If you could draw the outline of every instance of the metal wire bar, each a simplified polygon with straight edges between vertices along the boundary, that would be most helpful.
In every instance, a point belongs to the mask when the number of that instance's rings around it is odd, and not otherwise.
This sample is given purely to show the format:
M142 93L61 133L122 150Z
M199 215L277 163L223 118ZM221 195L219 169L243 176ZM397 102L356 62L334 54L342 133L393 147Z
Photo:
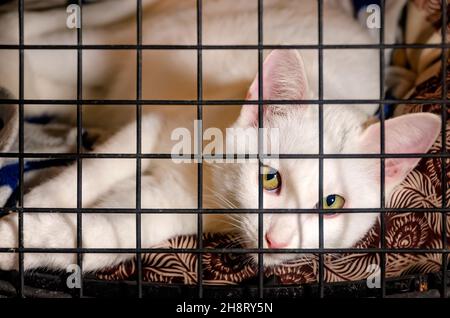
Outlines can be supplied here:
M77 221L76 219L77 234L76 243L78 248L82 248L82 213L80 210L82 207L82 159L80 155L82 151L82 146L83 142L82 140L83 118L83 106L81 102L83 98L83 86L82 82L83 78L83 52L81 48L77 48L77 53L77 124L77 158L76 156L77 164ZM78 294L79 299L83 297L83 255L79 252L77 255L77 264L80 269L80 274L81 282ZM83 43L82 36L82 0L78 0L78 5L80 9L80 26L77 30L77 41L79 47Z
M141 248L142 231L141 222L141 180L142 176L141 165L141 157L136 157L136 233L136 255L137 263L136 261L137 269L137 288L138 298L142 298L142 277L143 273L142 266L142 259L140 250ZM136 154L138 155L142 153L142 106L137 102L136 109ZM142 97L142 50L138 49L136 51L137 64L136 77L136 100L139 101ZM142 42L142 0L137 0L136 18L137 40L139 46Z
M447 152L445 155L435 154L414 154L409 154L334 154L324 154L320 155L312 154L283 154L279 155L279 159L341 159L370 159L393 158L449 158L450 156ZM172 159L172 154L143 154L139 155L135 154L101 154L89 153L87 154L81 154L79 158L100 159L134 159L138 158L153 159ZM0 158L16 158L20 157L25 158L48 159L77 159L77 155L70 153L66 154L50 153L33 153L24 155L13 153L5 153L0 154ZM177 157L177 159L192 160L198 160L202 159L211 160L232 160L257 159L258 155L254 154L244 155L204 155L200 157L196 155L185 155L181 157ZM260 159L266 159L273 158L273 156L263 154Z
M426 253L437 254L441 254L449 251L443 248L400 248L396 249L388 248L321 248L288 248L284 249L236 248L205 248L201 249L195 248L143 248L139 249L133 248L83 248L79 249L75 248L0 248L0 253L34 253L43 254L47 253L54 254L72 254L81 253L85 254L89 253L94 254L126 254L135 255L137 250L140 253L215 253L229 253L242 254L246 253L255 254L317 254L325 254L334 253L338 254L347 253L394 253L422 254Z
M320 104L327 105L332 105L339 107L343 105L364 104L378 104L382 103L387 104L444 104L447 102L443 99L356 99L325 99L321 100L317 99L309 100L262 100L263 104L268 105L302 105L307 104L316 105ZM258 100L249 100L247 101L238 99L222 100L204 100L200 101L194 100L121 100L88 100L81 100L83 105L117 105L134 107L136 104L145 105L185 106L208 105L231 106L247 104L252 105L258 105ZM40 99L0 99L0 104L16 104L20 102L31 105L53 105L60 106L77 104L79 100L63 99L58 100Z
M380 91L379 93L380 99L383 99L385 94L384 81L384 65L385 61L384 56L385 50L381 47L384 43L384 27L385 23L384 19L385 13L385 0L381 0L380 5L380 20L379 41L380 45L379 54L379 77ZM381 286L380 295L381 299L386 297L386 254L381 252L380 259L380 284ZM380 158L380 207L384 212L385 206L385 158ZM380 154L382 155L386 153L385 144L385 115L384 104L380 104ZM381 213L379 216L380 220L380 242L381 248L385 248L386 242L385 234L386 230L385 213Z
M262 210L254 209L213 209L205 208L201 209L165 208L141 208L140 212L143 214L195 214L199 213L206 214L255 214L259 213L272 214L284 214L288 213L301 214L311 214L326 213L330 210L316 208L304 209L287 208L275 209L266 208ZM136 210L128 208L84 208L80 209L72 208L27 208L25 207L21 209L28 214L35 213L49 213L76 214L78 210L85 214L101 214L105 213L114 214L134 214ZM390 208L386 209L378 208L355 208L333 209L334 212L343 214L360 213L411 213L412 211L416 213L450 213L450 207L443 208L437 207L431 208ZM11 213L17 213L20 208L0 208L0 214L5 215Z
M447 74L448 58L446 50L442 49L441 52L441 73L442 99L448 100ZM447 153L446 141L447 137L447 102L441 105L442 126L441 135L441 146L442 144L441 153L443 155ZM446 196L447 188L447 159L442 155L441 160L442 173L441 178L442 190L441 194L442 200L442 208L446 208L447 204ZM447 298L447 277L448 257L448 253L442 253L442 277L441 298ZM441 43L444 44L447 42L447 0L442 0L441 4L442 6L442 22L441 37L442 35ZM448 249L447 236L447 213L442 211L442 246L444 249Z
M450 158L450 154L448 152L444 154L434 153L429 153L425 154L419 153L379 154L293 154L282 154L278 155L278 159L359 159L404 158ZM134 159L138 158L147 159L173 159L173 154L151 153L146 154L116 153L81 153L79 157L85 159ZM0 154L0 158L17 158L54 159L71 159L76 160L78 157L77 153L22 153L6 152ZM202 159L209 160L216 160L258 159L258 154L216 154L212 155L206 154L199 156L196 154L188 154L181 156L177 156L177 159L194 160L198 160ZM273 158L273 155L267 154L261 154L261 159L268 159Z
M263 0L258 0L257 8L258 12L258 211L259 209L258 218L258 249L263 249L264 239L264 215L262 212L264 208L263 183L263 176L262 172L263 166L263 161L261 156L263 153L263 140L264 136L262 132L264 125L264 105L263 101L264 97L264 91L263 87L264 83L263 78L263 55L264 51L262 47L263 41ZM260 299L264 298L264 254L260 253L258 256L258 290Z
M24 152L24 93L24 49L19 49L19 123L19 154ZM19 249L24 247L23 233L24 227L23 203L24 193L24 159L22 156L19 160L19 182L18 223L18 245ZM24 298L24 253L19 251L19 280L18 293L20 298ZM19 0L18 6L19 14L19 42L22 46L24 42L24 0Z
M386 44L382 45L376 44L325 44L295 45L209 45L147 45L143 44L139 45L127 44L93 45L46 45L24 44L20 45L8 44L0 44L0 50L17 50L21 49L30 50L51 50L55 49L62 50L76 50L80 48L83 50L253 50L296 49L300 50L335 49L392 49L411 48L416 49L441 48L450 49L450 43L437 43L435 44Z
M141 208L140 213L143 214L195 214L199 213L204 214L255 214L259 213L272 214L284 214L288 213L299 214L310 214L327 213L327 210L318 208L314 209L269 209L265 208L262 212L257 209L210 209L206 208L200 209L190 209L176 208L178 209L166 208L162 209L158 208ZM31 207L22 209L24 213L31 214L59 213L62 214L75 214L80 211L84 214L135 214L136 209L124 208L84 208L80 209L72 208L35 208ZM431 208L391 208L387 209L377 208L360 208L334 209L335 213L348 214L353 214L357 213L361 214L374 213L434 213L450 213L450 207L443 208L437 207ZM19 208L0 208L0 217L12 213L18 213Z
M197 50L197 98L198 102L197 107L198 139L196 140L198 153L197 154L199 158L197 166L197 205L199 211L203 208L203 165L201 157L203 150L202 138L203 132L203 110L201 102L203 99L203 69L202 50L201 48ZM203 298L203 260L201 252L198 256L198 265L197 272L198 293L199 299ZM197 42L199 48L202 44L202 0L197 0ZM199 250L203 248L203 214L197 212L197 241Z
M318 198L319 218L319 248L324 249L324 216L322 212L320 212L323 208L323 169L323 158L319 158L319 181ZM318 95L319 101L323 99L323 48L318 48L318 62L319 68L318 72L319 78L319 86ZM319 258L318 279L319 289L319 297L324 299L324 255L320 253ZM320 47L323 42L323 0L318 0L317 4L318 6L318 41ZM319 153L320 156L324 153L323 122L323 103L319 103Z

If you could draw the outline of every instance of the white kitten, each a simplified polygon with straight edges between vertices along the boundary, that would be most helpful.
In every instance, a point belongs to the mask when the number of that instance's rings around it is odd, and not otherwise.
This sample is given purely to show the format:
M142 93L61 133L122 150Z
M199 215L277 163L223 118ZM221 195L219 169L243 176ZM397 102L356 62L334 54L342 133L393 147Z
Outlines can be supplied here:
M378 50L357 53L332 51L324 55L324 97L330 99L370 99L379 97ZM175 165L169 160L142 160L142 208L197 208L196 164ZM83 206L92 208L135 207L135 161L122 159L83 160ZM264 65L264 99L304 99L317 98L318 82L317 50L301 50L304 64L296 51L275 51ZM185 54L181 50L158 52L143 66L144 98L196 99L196 56ZM362 125L375 110L377 105L324 106L325 151L329 153L356 152L378 152L377 125L363 132ZM255 73L256 54L240 56L236 50L204 54L204 98L241 98ZM204 43L256 43L255 14L255 6L249 2L241 2L231 10L228 0L204 1ZM266 0L265 19L277 27L265 29L265 43L317 43L316 7L309 1L282 2ZM175 0L149 5L144 21L144 43L196 44L195 20L196 7ZM269 106L265 116L265 126L279 128L281 135L280 152L285 153L317 153L317 105L307 106ZM356 191L373 194L377 188L378 160L325 162L324 194L342 193L350 207L365 204L369 207L378 206L377 196L355 196ZM265 207L313 208L317 202L318 176L316 160L281 162L276 166L271 162L266 163L280 172L283 186L277 194L265 194ZM84 59L84 68L97 71L84 75L85 93L95 92L100 83L108 88L104 98L136 99L133 84L136 52L127 52L118 60L107 60L104 52L94 51L91 59ZM77 60L64 60L58 55L49 64L49 57L43 53L31 55L27 62L27 86L32 98L70 98L74 98L72 71ZM83 214L83 248L134 248L136 244L136 220L133 214L111 214L104 212ZM24 247L71 248L76 247L76 215L53 214L25 214L24 219ZM387 142L387 151L392 148L401 152L425 152L439 131L439 120L430 115L412 115L386 122ZM169 139L174 128L185 127L192 131L194 115L183 117L182 108L154 107L143 119L142 153L170 153L175 142ZM265 230L272 247L317 245L317 215L299 216L289 214L265 218ZM25 206L66 208L76 206L76 166L72 166L55 178L34 189L25 196ZM197 214L142 214L142 247L150 247L176 235L196 233ZM257 177L256 164L230 166L233 175L224 174L222 183L209 184L216 191L224 191L222 196L240 207L253 207L257 194ZM374 223L375 215L351 215L343 214L326 223L326 246L352 246ZM95 152L103 153L125 152L135 153L135 124L131 123L122 129L124 123L132 121L133 110L110 113L100 110L90 124L116 125L121 130ZM371 42L368 32L354 21L348 13L325 2L327 13L324 36L325 43L332 43L342 37L341 41ZM129 23L122 26L111 25L107 30L85 27L85 42L104 40L108 42L132 38L136 25ZM63 268L76 261L75 255L26 253L25 268L47 267ZM101 254L85 253L83 270L90 271L113 265L130 258L132 254ZM0 246L17 248L17 214L0 220ZM392 179L387 190L395 187L418 160L394 160ZM256 119L255 106L245 105L235 127L253 127ZM38 42L43 39L58 42L68 37L69 31L57 26L50 37L26 38ZM0 269L10 269L17 266L17 254L0 253ZM247 223L245 234L254 242L256 225L253 217L249 216L241 221ZM43 16L35 13L29 15L27 28L32 28ZM257 96L257 86L255 81L250 87L250 98ZM217 125L223 125L223 111L215 115ZM280 261L285 257L267 257L268 264ZM418 131L403 138L397 137L407 130ZM4 85L16 92L16 81ZM288 220L290 231L281 231ZM67 73L60 66L66 62ZM40 81L32 80L39 75ZM55 18L62 13L55 12Z
M375 159L349 159L345 160L324 160L324 195L337 194L345 198L345 208L379 208L379 161ZM83 164L83 205L99 208L127 204L134 207L135 166L118 160L101 160ZM166 160L154 165L144 159L142 169L150 174L142 178L142 206L164 208L196 208L196 189L192 186L196 170L190 165L170 165ZM279 172L280 187L264 193L265 208L315 208L318 198L318 161L309 159L293 160L282 160L264 162ZM375 124L364 130L362 120L368 116L345 106L324 106L324 126L331 128L324 131L325 153L379 153L379 125ZM266 127L278 128L280 132L280 153L312 154L318 151L317 106L266 106L264 123ZM439 117L429 114L414 114L386 121L386 153L421 153L427 151L438 135L440 128ZM296 51L274 51L265 63L265 95L271 99L303 99L308 93L308 86L300 57ZM312 248L318 246L318 214L303 215L290 214L280 215L268 215L264 216L265 248ZM130 248L135 246L135 217L130 215L84 214L83 219L83 246L87 248ZM25 216L25 247L74 247L76 217L51 214ZM252 163L225 165L229 169L215 178L215 191L220 191L227 200L243 208L255 208L257 200L257 162ZM325 247L350 247L368 231L375 221L377 214L341 214L325 216ZM142 246L152 246L174 235L196 233L196 214L142 215ZM77 175L75 165L54 179L30 192L25 198L25 206L42 207L67 207L76 201L76 185L70 182ZM168 137L173 128L179 127L174 119L171 125L161 126L162 119L152 115L143 117L143 131L153 131L153 137L144 144L143 152L148 153L157 148L156 142L170 144ZM419 159L386 159L386 198L417 163ZM74 257L62 254L28 254L25 259L26 268L45 266L59 268L76 261ZM93 270L115 264L132 256L128 254L89 254L84 255L84 270ZM239 215L243 235L249 239L248 247L257 247L257 215ZM0 222L0 232L4 242L15 245L17 237L15 215ZM97 151L105 152L125 144L136 129L133 123L114 137ZM255 105L245 105L235 126L256 129L257 112ZM274 254L265 256L265 263L270 265L291 258L296 255ZM3 254L0 263L3 269L15 267L13 254ZM256 148L236 149L238 153L255 153ZM257 84L252 84L249 96L253 97L257 90ZM68 188L64 191L58 191L62 184ZM131 145L126 151L132 153L135 148ZM55 197L47 193L60 193ZM254 139L249 145L258 144ZM177 193L173 197L167 193Z

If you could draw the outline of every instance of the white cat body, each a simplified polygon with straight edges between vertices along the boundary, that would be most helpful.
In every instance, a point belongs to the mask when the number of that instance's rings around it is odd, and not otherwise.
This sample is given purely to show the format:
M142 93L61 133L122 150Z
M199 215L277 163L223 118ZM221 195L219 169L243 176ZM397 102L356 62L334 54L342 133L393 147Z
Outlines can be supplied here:
M99 213L83 213L82 248L134 248L136 244L136 214L108 214L105 208L135 208L135 193L136 167L134 159L83 159L83 207L104 209ZM367 50L356 55L354 50L345 53L334 51L324 53L323 94L324 99L376 99L380 96L378 50ZM264 66L264 99L318 99L318 50L274 51ZM142 208L197 208L197 167L195 163L177 165L169 160L142 160ZM197 99L197 52L155 50L143 68L143 99ZM240 55L238 50L211 50L203 50L203 99L243 98L257 70L257 50ZM136 99L136 88L132 85L136 75L136 54L133 50L121 53L120 58L110 58L101 50L84 50L83 69L92 70L83 74L84 94L105 99ZM234 3L224 0L204 0L202 41L205 45L228 44L257 44L256 4L246 0ZM368 137L362 126L379 105L324 106L324 151L330 153L378 152L374 149L379 140L374 132ZM197 44L195 3L175 1L144 1L143 44ZM310 1L266 1L264 43L298 43L317 44L317 7ZM49 64L48 50L29 55L26 61L26 98L74 99L76 58L66 59L57 55ZM318 105L300 106L277 106L275 115L265 117L268 127L280 128L280 153L318 153ZM324 180L324 193L368 193L359 198L352 195L351 206L379 207L379 196L373 194L380 188L376 183L378 160L369 161L324 162L324 172L331 171ZM318 160L304 160L296 162L269 162L284 175L285 187L278 195L265 194L265 208L314 208L318 198ZM170 137L174 129L185 127L193 134L195 107L188 116L182 113L187 106L145 107L142 122L142 153L170 153L175 143ZM45 214L25 214L24 219L24 247L76 248L76 215L49 213ZM204 181L218 201L244 208L254 208L257 201L257 171L255 162L230 166L235 179L225 172L222 177ZM134 107L113 111L107 107L99 107L91 114L86 109L86 124L102 126L118 131L109 141L94 150L100 153L136 153ZM265 216L264 227L277 240L289 240L287 247L317 247L318 231L317 215L287 215ZM152 247L173 236L197 233L197 214L150 214L142 213L141 218L141 247ZM25 195L25 207L61 208L76 207L76 186L77 166L71 166L54 179L49 180ZM324 43L373 43L368 30L360 26L347 11L326 0L323 7L328 13L324 29ZM375 223L376 214L364 215L341 214L326 220L325 247L350 247ZM123 12L123 23L106 25L103 20L86 24L83 30L83 43L116 43L124 39L135 39L135 20L127 17L134 13L133 6L111 8ZM406 147L400 140L394 139L405 152L426 151L434 140L439 122L435 117L427 117L400 121L401 132L418 124L416 139ZM62 27L49 28L40 36L32 31L43 16L39 13L29 13L25 39L27 43L38 43L44 39L54 44L73 37L73 32ZM25 269L38 267L61 268L76 262L76 254L29 254L25 256ZM130 254L85 253L83 257L83 270L92 271L116 264L134 255ZM17 215L13 214L0 220L0 247L18 247ZM255 246L255 216L239 215L239 225L250 246ZM234 127L252 127L255 120L254 106L245 105ZM6 66L0 69L0 83L17 95L17 78L3 74L18 74ZM0 253L0 269L17 268L17 253ZM211 116L212 126L225 127L227 114L222 108ZM389 184L387 193L417 164L417 160L405 166L397 180ZM205 231L224 230L205 214ZM276 263L293 256L265 257L267 264ZM67 114L60 106L48 106L47 110L57 114ZM254 81L250 88L249 99L254 99L257 86ZM67 14L55 10L52 20ZM12 21L11 16L6 16L0 24ZM425 133L420 121L430 132ZM91 10L100 10L97 4ZM419 137L426 141L417 143Z
M324 99L379 99L378 60L378 50L364 50L340 52L332 50L324 54ZM197 59L195 50L160 50L148 52L144 50L143 75L145 99L196 99ZM60 50L53 53L48 50L25 51L25 98L36 99L76 99L76 51ZM242 98L257 69L257 50L204 50L203 56L204 99ZM228 0L203 0L203 22L202 43L206 45L232 44L257 45L257 13L256 1L237 1L231 6ZM318 44L318 6L312 1L292 1L268 0L264 3L264 44ZM162 44L197 45L195 1L161 1L144 1L143 44ZM111 51L85 50L83 54L83 95L97 97L99 89L104 89L102 98L136 99L135 91L122 83L129 83L116 74L128 77L134 82L136 57L136 51L119 51L119 56L113 55ZM107 10L111 23L103 16L104 4L94 4L83 9L83 44L131 44L136 42L135 11L135 1L109 1ZM76 32L62 23L67 17L65 10L58 8L46 14L46 24L42 23L44 12L26 12L25 44L76 44ZM323 26L323 44L345 43L373 44L378 42L348 13L331 1L325 1L326 20ZM18 90L17 52L1 51L0 85L7 88L17 97ZM317 97L318 85L318 51L313 49L300 50L305 62L306 71L311 81L311 89ZM14 12L1 17L0 26L2 30L14 30L18 15ZM13 32L3 35L3 43L17 43L18 33ZM355 80L352 85L341 78L350 72ZM63 107L50 107L53 112L68 112ZM100 116L90 119L98 124ZM367 109L371 115L377 106Z

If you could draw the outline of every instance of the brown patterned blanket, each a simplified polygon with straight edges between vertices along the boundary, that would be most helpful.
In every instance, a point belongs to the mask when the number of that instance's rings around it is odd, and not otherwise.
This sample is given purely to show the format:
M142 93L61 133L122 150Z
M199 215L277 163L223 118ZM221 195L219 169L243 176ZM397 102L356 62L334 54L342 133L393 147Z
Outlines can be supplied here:
M423 212L385 213L385 239L386 247L391 249L406 248L426 249L443 247L442 232L444 214L432 210L436 208L442 208L442 169L445 169L447 183L445 195L448 209L450 205L450 159L446 159L444 167L441 158L425 158L419 164L392 196L388 206L392 208L426 208L431 210ZM408 49L394 52L394 66L407 72L415 72L412 82L401 82L402 87L397 87L397 98L428 99L442 99L440 49L423 50L419 52ZM144 281L163 283L195 284L197 279L198 256L193 253L178 254L174 253L157 254L142 255ZM249 256L241 254L222 254L208 253L202 256L203 274L203 284L209 285L239 284L257 277L257 266L251 262ZM373 271L373 265L380 265L380 253L346 253L338 255L324 255L325 282L351 281L366 279ZM408 17L416 23L406 23L405 38L407 43L427 43L423 36L428 33L428 39L432 42L440 28L439 20L440 0L410 1ZM440 272L442 264L442 255L437 253L406 254L402 253L387 253L386 258L386 277L393 277L416 273ZM318 263L316 255L312 255L307 261L300 260L265 269L266 277L274 277L275 284L290 284L311 283L317 281ZM134 280L136 275L135 259L97 274L98 278L108 280ZM204 234L203 242L204 248L239 248L232 235L214 234ZM395 116L411 112L430 112L441 114L441 104L428 104L408 105L397 106ZM359 248L380 248L380 226L378 222L366 236L354 247ZM184 236L171 239L160 247L169 248L197 248L196 236ZM442 153L441 135L431 149L429 153ZM450 149L450 126L447 121L446 142L446 150ZM416 12L421 10L427 12L422 23L418 22ZM450 235L450 215L446 214L446 232ZM434 28L434 32L416 31L429 28ZM447 72L447 87L450 82L450 72ZM450 243L450 236L448 236L446 249Z

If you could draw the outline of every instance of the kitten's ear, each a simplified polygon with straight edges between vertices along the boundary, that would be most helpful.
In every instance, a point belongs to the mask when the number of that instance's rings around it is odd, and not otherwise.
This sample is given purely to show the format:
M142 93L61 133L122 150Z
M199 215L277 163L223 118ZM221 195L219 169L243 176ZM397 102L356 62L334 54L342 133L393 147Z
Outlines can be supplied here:
M297 50L273 50L265 60L263 66L263 100L298 100L307 99L309 95L309 88L303 61L301 56ZM258 105L244 105L241 111L241 115L239 119L240 123L245 126L257 126L258 118ZM258 100L259 85L258 84L258 76L257 74L249 89L246 100ZM282 113L285 106L268 106L264 106L266 116L276 113Z
M389 154L404 153L427 153L436 140L441 130L441 122L440 117L429 113L415 113L401 116L391 119L385 121L385 153ZM417 165L421 158L387 158L385 161L385 174L386 192L392 189L404 180L409 172ZM364 153L380 153L380 123L376 123L368 127L361 137L361 151ZM377 178L379 183L379 172L376 172Z

